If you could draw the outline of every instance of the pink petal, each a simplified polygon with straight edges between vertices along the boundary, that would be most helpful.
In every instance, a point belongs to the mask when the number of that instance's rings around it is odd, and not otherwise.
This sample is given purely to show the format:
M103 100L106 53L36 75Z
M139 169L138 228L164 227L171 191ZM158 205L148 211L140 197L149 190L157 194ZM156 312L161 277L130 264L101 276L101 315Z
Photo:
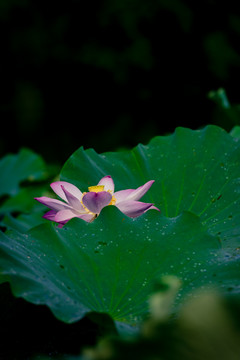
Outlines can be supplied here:
M107 206L110 202L112 198L112 195L108 192L104 191L96 193L97 192L89 192L84 195L82 199L82 201L84 205L89 210L95 214L99 214L103 207Z
M45 215L44 213L43 218L47 219L48 220L55 221L55 218L57 211L53 210L48 211Z
M81 201L82 196L82 192L74 185L70 183L63 181L58 181L51 184L50 185L54 192L60 197L64 200L67 201L67 197L62 188L63 185L65 189L74 196Z
M119 191L113 194L116 199L116 204L118 204L120 202L128 200L139 200L150 188L154 182L154 180L151 180L136 189L128 189Z
M156 210L160 212L161 212L160 209L159 209L155 206L153 205L146 211L151 210Z
M114 196L116 200L116 203L118 203L126 200L129 195L136 190L132 189L127 189L125 190L121 190L114 193Z
M90 222L94 220L96 216L95 214L80 214L82 215L78 215L77 217L82 219L83 220L87 222Z
M59 200L50 198L48 197L42 196L44 197L39 197L34 199L36 200L53 210L60 211L58 210L69 209L70 207L70 206Z
M152 203L146 203L133 200L125 200L127 201L123 201L117 204L116 205L120 211L124 213L126 215L133 218L137 217L141 215L145 212L150 209L154 209L154 208L158 210Z
M60 223L64 223L73 218L77 216L75 213L70 210L66 209L68 210L64 210L58 211L56 215L55 216L55 221Z
M104 191L111 191L113 194L114 190L114 183L110 175L104 177L99 181L98 185L104 185Z
M66 197L67 201L70 206L72 206L72 208L77 210L79 211L83 211L85 213L84 207L82 205L79 199L77 198L68 191L67 191L63 185L61 185L61 187Z
M143 185L139 187L128 195L126 199L127 200L139 200L150 188L155 181L153 180L151 180L149 181Z
M69 220L75 217L77 217L87 222L91 222L97 216L94 214L86 214L88 213L77 215L73 212L70 210L60 210L56 215L54 219L54 221L58 222L61 226L59 227L61 227L66 224Z

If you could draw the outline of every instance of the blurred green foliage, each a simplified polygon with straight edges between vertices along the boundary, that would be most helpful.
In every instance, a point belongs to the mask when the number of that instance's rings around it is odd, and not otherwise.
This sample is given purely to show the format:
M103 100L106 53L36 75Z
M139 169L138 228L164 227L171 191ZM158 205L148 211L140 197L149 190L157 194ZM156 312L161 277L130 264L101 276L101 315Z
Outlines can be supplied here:
M192 360L235 360L239 359L240 350L239 335L239 309L230 310L231 306L218 293L210 291L206 293L200 291L195 293L192 299L185 302L176 317L173 314L170 309L166 309L165 315L162 311L164 301L172 297L172 302L175 295L175 287L178 279L166 279L170 286L157 292L153 295L156 303L155 309L150 318L143 322L141 332L137 337L129 339L112 337L101 340L96 348L85 351L84 360L114 360L127 359L152 360L173 360L177 359Z
M220 87L217 91L213 91L209 92L208 96L216 105L212 114L212 117L213 123L217 124L222 127L229 131L235 127L236 126L240 124L240 104L232 104L230 103L227 95L225 90L221 88Z
M240 327L239 306L226 300L218 293L214 291L203 292L197 290L191 300L186 300L182 307L175 315L170 307L162 306L166 301L172 303L175 297L177 289L180 283L178 278L166 277L159 280L159 289L155 291L149 299L149 302L155 302L154 310L148 318L142 323L140 332L132 336L114 335L114 331L110 332L100 339L95 347L85 347L79 356L74 357L66 354L59 357L36 356L33 360L48 360L52 359L59 360L130 360L134 359L145 360L233 360L239 359L240 349L240 338L239 331Z

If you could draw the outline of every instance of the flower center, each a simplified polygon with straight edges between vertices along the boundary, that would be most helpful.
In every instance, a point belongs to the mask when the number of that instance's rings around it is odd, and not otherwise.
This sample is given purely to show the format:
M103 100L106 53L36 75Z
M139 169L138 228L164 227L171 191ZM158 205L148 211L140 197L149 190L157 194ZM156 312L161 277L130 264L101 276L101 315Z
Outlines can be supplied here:
M115 205L116 203L116 199L113 195L112 198L109 204L107 205Z
M104 185L95 185L97 186L92 186L88 187L89 192L94 192L96 193L104 191Z
M94 192L96 193L100 192L105 191L104 189L104 185L94 185L96 186L92 186L88 187L88 191L90 192ZM112 198L109 204L107 205L115 205L116 203L116 199L112 194L112 192L113 191L109 190L108 191L112 196ZM86 212L91 213L89 214L93 214L82 202L82 200L81 203L83 206ZM84 191L83 196L87 193L85 192Z

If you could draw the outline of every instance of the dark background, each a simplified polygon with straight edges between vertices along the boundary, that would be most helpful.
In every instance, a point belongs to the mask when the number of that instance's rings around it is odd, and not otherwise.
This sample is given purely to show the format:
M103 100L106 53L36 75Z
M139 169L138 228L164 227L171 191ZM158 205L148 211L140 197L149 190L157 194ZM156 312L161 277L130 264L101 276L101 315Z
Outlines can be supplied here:
M237 1L222 2L211 0L194 1L188 0L107 0L90 1L70 0L64 2L40 0L0 0L0 13L1 54L0 59L0 108L1 130L0 155L16 151L22 146L29 147L44 156L45 160L62 163L80 146L92 147L99 152L134 146L140 142L147 143L151 137L173 131L176 126L183 126L195 129L208 123L218 123L215 112L216 103L208 97L208 93L221 87L225 89L231 103L239 103L240 65L240 12Z

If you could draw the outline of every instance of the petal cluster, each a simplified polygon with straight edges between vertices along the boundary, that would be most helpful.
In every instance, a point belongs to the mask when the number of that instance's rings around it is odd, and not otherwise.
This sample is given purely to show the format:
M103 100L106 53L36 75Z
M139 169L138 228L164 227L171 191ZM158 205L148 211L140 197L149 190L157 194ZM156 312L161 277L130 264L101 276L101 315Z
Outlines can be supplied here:
M109 175L102 178L96 186L92 186L87 189L90 191L82 193L74 184L63 181L59 181L55 182L50 185L52 189L62 200L55 199L43 196L43 197L34 198L51 209L43 217L47 219L58 223L60 227L61 227L72 218L77 217L87 222L93 221L100 213L105 206L114 205L122 212L129 217L134 218L139 216L151 209L160 210L151 203L146 203L138 201L150 188L155 180L149 181L136 189L128 189L114 192L115 188L112 178Z

